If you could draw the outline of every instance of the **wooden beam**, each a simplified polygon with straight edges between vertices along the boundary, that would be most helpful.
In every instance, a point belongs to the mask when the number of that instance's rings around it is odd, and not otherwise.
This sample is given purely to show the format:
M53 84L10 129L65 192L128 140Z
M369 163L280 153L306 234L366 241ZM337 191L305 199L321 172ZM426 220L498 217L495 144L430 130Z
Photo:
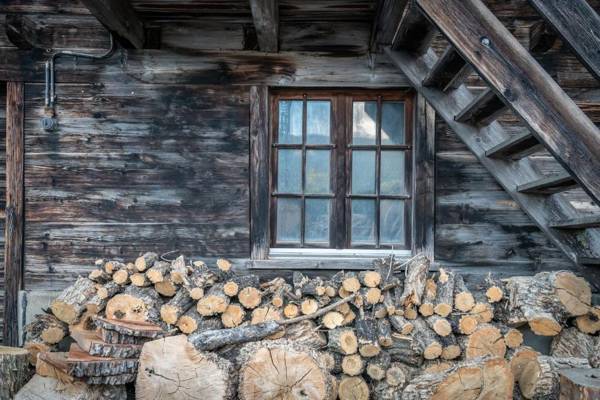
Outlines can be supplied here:
M17 310L19 290L23 289L23 244L24 222L23 212L24 198L24 84L20 82L7 82L6 117L6 212L4 258L5 295L4 308L3 343L9 346L15 346L19 345L18 328L18 315Z
M555 221L550 224L551 227L557 229L580 229L595 228L600 227L600 215L591 215L569 219Z
M270 168L269 127L269 105L268 88L264 86L251 86L250 91L250 196L251 207L250 224L251 258L258 260L267 259L269 246L269 174Z
M471 123L479 125L487 125L492 122L507 109L507 108L503 101L490 89L486 89L459 113L455 117L456 122Z
M519 192L533 194L553 194L573 189L573 188L577 187L577 183L568 173L564 172L558 174L538 179L532 181L518 186L517 189Z
M25 15L19 14L7 14L5 18L6 23L5 28L6 35L11 42L13 44L20 49L33 49L39 42L37 25L29 18Z
M430 86L439 88L441 90L445 91L459 87L472 71L470 65L466 63L460 54L452 46L448 46L444 52L440 57L437 64L433 67L423 82L423 86Z
M600 46L600 17L586 0L529 0L529 2L555 30L565 43L569 45L580 60L593 75L600 80L600 56L598 49Z
M485 156L493 158L504 158L514 160L518 160L527 156L543 150L543 146L539 142L531 133L527 132L511 137L503 141L486 151Z
M542 21L538 21L531 26L529 32L529 48L530 52L535 53L544 53L550 50L555 44L557 40L557 36L551 29L546 22Z
M278 52L279 30L279 21L278 0L250 0L251 10L260 50L266 52Z
M600 204L600 131L575 103L483 3L479 0L416 0L422 10L436 25L448 39L474 67L478 73L526 124L534 135L578 182L596 203Z
M391 45L393 50L401 49L418 54L422 54L427 49L432 38L435 32L434 28L423 13L419 9L414 0L410 0L405 8Z
M378 53L382 51L383 47L391 45L399 25L408 0L379 0L378 3L377 12L373 23L369 47L371 53Z
M140 49L144 47L145 41L145 37L144 24L138 16L128 0L80 0L98 20L119 38L123 39L134 48Z

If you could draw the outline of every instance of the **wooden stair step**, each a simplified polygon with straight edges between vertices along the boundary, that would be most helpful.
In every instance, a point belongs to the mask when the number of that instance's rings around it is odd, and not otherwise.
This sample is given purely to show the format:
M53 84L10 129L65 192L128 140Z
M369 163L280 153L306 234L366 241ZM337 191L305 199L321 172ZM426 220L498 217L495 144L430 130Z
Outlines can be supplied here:
M591 266L596 266L600 265L600 258L596 257L582 256L577 256L577 264Z
M525 133L514 136L494 146L485 152L487 157L496 158L505 158L515 160L523 158L540 151L545 147L529 132L525 132Z
M414 2L410 2L405 9L397 29L397 32L391 45L391 49L402 49L411 53L422 54L429 46L431 40L435 32L435 28L425 16L421 12L418 7Z
M455 120L458 122L467 123L472 123L476 125L487 125L494 121L499 115L505 111L507 107L501 99L496 95L494 91L488 88L479 95L474 98L472 102L465 107L462 111L455 116Z
M453 46L449 46L440 57L436 64L432 68L423 81L423 86L430 87L436 87L443 91L456 88L461 85L472 70L469 64L465 62L463 58Z
M577 183L570 174L564 172L562 173L542 178L522 185L518 185L517 190L522 193L535 194L553 194L572 189L577 186Z
M593 228L600 227L600 215L590 215L576 218L568 219L561 220L550 223L549 226L556 229L580 229Z

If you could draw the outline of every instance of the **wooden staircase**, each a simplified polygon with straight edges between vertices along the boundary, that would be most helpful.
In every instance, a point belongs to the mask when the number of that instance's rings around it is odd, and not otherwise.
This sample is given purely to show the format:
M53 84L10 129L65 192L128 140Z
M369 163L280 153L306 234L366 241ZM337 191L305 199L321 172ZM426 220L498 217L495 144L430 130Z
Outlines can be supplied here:
M480 0L414 0L408 2L401 19L393 43L384 50L390 58L407 77L416 90L421 93L508 193L548 236L572 261L583 268L600 262L600 215L587 215L576 210L561 192L577 187L582 188L596 204L600 205L600 131ZM538 170L530 156L547 149L565 171L546 177ZM510 110L524 122L529 131L512 136L497 120L498 115ZM477 95L462 82L473 70L487 83L488 88ZM430 46L432 36L438 28L451 45L439 56ZM538 3L543 0L529 0Z

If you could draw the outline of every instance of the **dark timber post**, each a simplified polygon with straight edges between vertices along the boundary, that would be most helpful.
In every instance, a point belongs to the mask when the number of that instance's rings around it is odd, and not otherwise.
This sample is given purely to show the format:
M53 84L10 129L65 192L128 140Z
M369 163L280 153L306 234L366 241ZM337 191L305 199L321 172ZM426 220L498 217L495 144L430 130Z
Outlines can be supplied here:
M23 246L24 218L23 214L24 204L24 86L22 82L7 82L6 139L6 212L4 261L5 271L5 300L4 311L3 344L10 346L17 346L19 341L18 334L18 319L17 308L19 291L23 285Z

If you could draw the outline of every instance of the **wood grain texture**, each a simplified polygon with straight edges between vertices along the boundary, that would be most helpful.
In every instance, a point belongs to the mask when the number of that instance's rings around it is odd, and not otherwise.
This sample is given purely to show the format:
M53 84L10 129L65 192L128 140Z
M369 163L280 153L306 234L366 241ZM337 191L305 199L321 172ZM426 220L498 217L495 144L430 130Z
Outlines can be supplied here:
M17 346L19 342L17 318L18 291L23 288L23 262L24 258L23 249L24 215L24 99L24 84L19 82L8 82L6 99L6 219L5 234L4 269L5 282L3 344L10 346Z
M128 0L81 0L81 3L89 9L91 13L105 26L118 37L123 39L129 44L135 48L139 49L144 47L145 41L145 35L143 23L138 16Z
M250 5L260 51L269 52L278 52L279 30L279 0L250 0Z

